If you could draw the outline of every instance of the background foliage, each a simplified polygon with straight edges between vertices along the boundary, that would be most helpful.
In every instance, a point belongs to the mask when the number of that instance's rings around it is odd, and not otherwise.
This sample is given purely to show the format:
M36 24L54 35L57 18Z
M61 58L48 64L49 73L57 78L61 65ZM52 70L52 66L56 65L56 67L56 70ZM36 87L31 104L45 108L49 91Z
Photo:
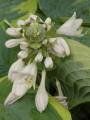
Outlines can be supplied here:
M84 19L83 28L86 33L83 38L66 38L71 50L71 56L66 58L67 59L57 59L56 62L57 65L59 70L57 72L56 68L53 72L55 77L47 77L47 87L48 91L52 90L55 86L53 88L53 84L54 82L56 77L59 79L61 84L64 95L68 97L68 103L70 112L71 110L73 120L89 120L90 108L90 27L90 12L89 8L90 4L90 0L37 0L0 0L0 78L0 120L11 120L11 118L15 120L20 120L18 119L27 120L36 120L38 117L38 120L48 120L52 117L52 120L70 120L70 116L67 110L60 104L57 107L59 110L56 109L56 104L59 104L55 101L53 101L53 98L50 98L49 105L45 113L41 114L38 113L34 105L34 97L35 93L33 91L29 91L30 96L28 94L22 99L10 107L5 109L3 106L3 102L5 98L8 94L11 88L11 85L7 79L7 73L10 66L17 58L16 54L19 49L18 47L17 47L13 49L9 49L5 48L4 44L6 40L10 38L10 37L6 35L5 31L6 27L7 27L3 21L6 19L11 22L14 26L16 21L16 20L21 18L24 19L30 14L35 13L39 15L44 19L49 16L56 22L56 27L61 24L76 11L78 16ZM67 119L64 119L66 115ZM64 113L63 117L62 113Z

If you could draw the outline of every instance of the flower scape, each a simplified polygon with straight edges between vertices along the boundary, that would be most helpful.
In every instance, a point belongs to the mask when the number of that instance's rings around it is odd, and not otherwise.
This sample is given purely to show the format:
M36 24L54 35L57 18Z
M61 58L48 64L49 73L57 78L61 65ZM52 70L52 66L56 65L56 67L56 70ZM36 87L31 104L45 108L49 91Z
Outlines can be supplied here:
M46 108L48 104L48 94L45 87L46 72L48 72L48 70L52 70L54 66L55 57L63 58L70 55L70 49L67 43L63 37L61 37L61 35L72 36L82 36L81 31L82 33L82 29L80 27L83 21L82 19L76 19L76 13L74 13L72 17L68 20L56 30L56 35L59 37L55 37L53 38L47 37L47 33L51 30L54 25L51 20L51 18L48 18L44 21L39 17L35 15L33 15L29 16L29 18L25 20L18 20L17 23L17 27L9 27L5 32L13 38L5 42L5 46L8 48L16 47L18 44L20 47L20 51L17 55L18 58L11 66L8 73L8 78L13 84L12 89L10 93L6 99L4 103L5 106L12 104L25 95L28 90L32 87L35 89L38 72L38 64L42 66L41 75L41 81L36 93L35 100L36 107L39 112L43 112Z

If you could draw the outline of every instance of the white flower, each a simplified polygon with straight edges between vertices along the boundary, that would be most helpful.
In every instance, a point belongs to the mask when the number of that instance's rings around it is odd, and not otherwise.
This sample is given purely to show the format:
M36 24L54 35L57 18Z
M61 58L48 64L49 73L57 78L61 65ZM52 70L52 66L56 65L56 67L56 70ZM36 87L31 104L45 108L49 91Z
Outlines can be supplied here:
M19 52L18 55L19 60L20 58L23 59L28 57L28 50L23 50Z
M82 33L82 29L80 29L81 23L82 25L83 20L78 18L77 20L76 17L76 12L74 12L73 16L68 20L59 28L58 28L56 32L58 33L56 34L61 34L71 36L82 36L81 31Z
M41 52L38 52L38 53L35 58L36 63L37 62L41 62L43 60L43 56Z
M12 104L22 97L22 96L26 95L25 94L28 90L29 89L32 87L32 82L31 80L29 84L26 80L22 79L21 80L15 81L14 81L13 85L12 90L6 99L4 103L5 106L8 105Z
M46 68L52 68L53 66L53 61L51 57L46 57L46 58L44 62Z
M11 27L13 28L8 28L6 31L7 34L13 37L21 37L21 31L20 33L21 29L22 28L17 28Z
M46 108L48 104L48 96L45 86L45 80L46 72L44 69L42 72L42 77L41 82L39 87L35 98L35 102L37 109L39 112L43 112Z
M56 37L58 38L50 38L49 41L51 45L51 48L48 49L51 49L50 52L59 57L64 57L70 55L70 50L68 45L65 40L61 37Z
M23 20L18 20L17 22L18 26L24 26L25 25L25 21Z
M37 66L35 62L31 62L33 63L29 64L26 66L25 67L22 72L22 74L28 76L33 82L33 86L35 90L36 79L37 75Z
M5 42L5 46L8 48L10 48L14 47L18 45L26 39L23 38L19 38L21 39L11 39Z
M24 61L23 63L22 59L18 59L17 61L12 64L9 70L8 75L8 80L9 78L12 82L20 79L23 77L20 72L21 72L21 71L24 67Z

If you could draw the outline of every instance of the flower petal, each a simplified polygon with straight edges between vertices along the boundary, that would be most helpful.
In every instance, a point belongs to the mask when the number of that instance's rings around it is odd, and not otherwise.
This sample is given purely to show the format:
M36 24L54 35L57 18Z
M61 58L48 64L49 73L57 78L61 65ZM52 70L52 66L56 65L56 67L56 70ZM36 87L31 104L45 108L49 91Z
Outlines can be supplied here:
M13 37L21 37L21 31L20 33L21 29L22 28L15 28L11 27L13 28L8 28L6 31L7 34Z
M76 13L74 13L72 17L68 20L61 26L57 29L56 33L59 34L61 34L71 36L81 36L81 35L80 31L77 35L77 32L81 25L83 21L82 19L76 19Z
M23 59L28 57L28 51L27 50L23 50L19 52L18 55L19 60L20 58Z
M70 49L68 45L65 40L61 37L56 37L58 38L50 38L49 41L50 45L51 43L51 47L48 49L51 51L48 51L55 55L59 57L64 57L70 55Z
M37 62L41 62L43 60L43 56L41 52L38 52L38 53L35 58L36 63Z
M11 39L5 42L5 46L8 48L16 47L16 46L20 44L20 42L23 42L25 40L22 38L18 39Z
M23 80L15 81L13 84L12 90L6 99L4 103L4 105L8 105L12 104L25 95L25 94L32 85L30 86L29 87L25 80L21 79Z
M46 68L52 68L53 66L53 61L51 57L46 57L46 58L44 62Z

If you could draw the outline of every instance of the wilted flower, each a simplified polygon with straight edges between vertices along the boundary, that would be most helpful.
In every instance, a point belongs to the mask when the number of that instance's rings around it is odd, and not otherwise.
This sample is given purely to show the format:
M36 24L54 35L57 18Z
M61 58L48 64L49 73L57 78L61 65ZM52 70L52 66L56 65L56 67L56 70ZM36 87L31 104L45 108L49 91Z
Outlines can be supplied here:
M29 80L29 84L25 79L19 79L21 80L14 81L13 85L12 90L6 99L4 103L5 106L8 105L12 104L22 97L22 96L26 95L25 94L28 90L28 89L32 87L32 82L33 81Z
M9 78L12 82L20 79L23 77L20 72L21 72L21 71L24 67L25 64L24 63L22 60L23 59L18 59L17 61L12 64L9 70L8 75L8 80Z
M82 29L80 29L81 23L82 25L83 20L78 18L77 20L76 17L76 12L75 12L72 17L68 20L61 26L60 27L59 29L58 27L57 34L61 34L71 36L82 36L81 31L82 33Z
M44 62L46 68L52 68L53 66L53 62L52 58L48 56L48 58L47 56Z
M20 33L21 29L22 28L17 28L11 27L13 28L8 28L6 31L7 34L13 37L21 37L21 31Z
M29 66L25 66L24 61L23 63L22 59L20 59L14 63L13 64L10 69L8 75L8 79L9 77L12 82L13 80L13 85L12 90L9 95L6 99L4 104L7 105L9 105L15 102L23 96L24 96L24 94L29 90L27 89L31 88L34 83L33 84L33 80L37 79L36 78L35 72L36 72L37 75L37 71L35 71L35 68L34 64L32 63L30 68L32 69L29 69ZM31 72L28 71L31 70ZM34 74L35 76L33 76Z
M41 52L38 52L38 53L35 58L36 63L37 62L41 62L43 60L43 56Z
M55 55L59 57L64 57L70 55L70 50L68 45L62 37L59 37L55 38L50 38L49 41L51 45L52 46L48 49L52 49L49 51L51 52Z
M35 98L35 102L37 109L39 112L43 112L46 108L48 104L48 96L45 86L45 79L46 73L44 69L42 72L42 77L41 82L39 87Z

